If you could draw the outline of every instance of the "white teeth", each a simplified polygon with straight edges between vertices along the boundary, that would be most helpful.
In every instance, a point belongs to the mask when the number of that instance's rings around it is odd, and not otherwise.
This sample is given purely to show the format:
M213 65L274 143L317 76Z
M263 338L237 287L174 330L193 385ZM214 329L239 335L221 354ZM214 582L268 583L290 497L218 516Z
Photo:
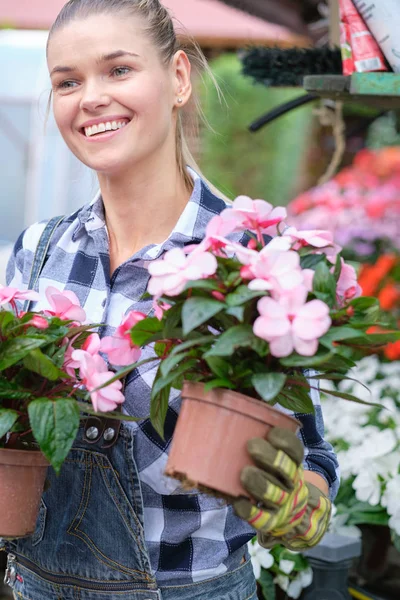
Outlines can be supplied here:
M111 121L113 122L108 122L100 123L84 129L86 137L90 137L94 135L108 131L121 129L127 125L127 122L123 121L124 122Z

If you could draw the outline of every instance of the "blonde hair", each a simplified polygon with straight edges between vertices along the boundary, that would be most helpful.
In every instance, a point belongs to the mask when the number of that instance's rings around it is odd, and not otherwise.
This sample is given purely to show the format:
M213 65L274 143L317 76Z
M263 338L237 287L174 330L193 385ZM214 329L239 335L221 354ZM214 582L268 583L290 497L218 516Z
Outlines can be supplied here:
M159 0L70 0L63 7L50 30L47 45L48 50L50 41L55 32L68 24L72 21L99 14L111 14L126 13L130 15L138 16L146 23L145 30L157 48L163 63L168 66L177 51L182 50L187 54L195 73L201 76L205 73L209 76L213 83L221 100L223 96L220 88L199 45L191 37L186 35L181 38L177 36L171 16L168 11ZM176 136L176 154L179 171L187 187L191 189L193 185L192 180L186 166L192 167L207 183L213 192L227 201L231 201L205 178L190 150L187 140L187 133L198 136L200 119L209 127L198 98L193 92L191 100L187 106L178 110Z

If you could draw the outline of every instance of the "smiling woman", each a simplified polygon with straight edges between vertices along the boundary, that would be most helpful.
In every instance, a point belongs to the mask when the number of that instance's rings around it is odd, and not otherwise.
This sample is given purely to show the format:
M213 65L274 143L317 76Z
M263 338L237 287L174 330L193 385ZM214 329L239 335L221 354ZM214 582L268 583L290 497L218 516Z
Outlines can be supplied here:
M144 317L152 311L152 302L143 297L148 283L148 264L174 249L183 254L183 249L204 239L208 223L228 205L200 173L188 149L183 126L186 108L194 101L190 70L207 63L199 50L180 45L169 14L159 0L69 0L51 29L47 46L48 67L51 76L53 113L61 134L74 156L97 173L101 193L76 213L63 219L49 238L42 238L48 230L42 222L31 227L18 240L8 268L8 285L26 290L32 270L38 275L36 287L39 291L48 286L75 292L90 321L104 324L99 331L103 343L126 364L130 356L120 356L123 345L131 353L130 340L124 328L134 312ZM82 427L59 477L48 471L49 486L44 494L36 532L32 538L10 541L6 544L15 578L11 583L17 597L39 600L54 598L65 600L216 600L256 600L256 586L246 546L255 533L248 516L239 518L231 506L199 493L188 494L178 482L163 475L182 398L173 390L168 400L165 439L159 436L148 418L133 424L124 423L118 431L99 419ZM305 420L301 443L292 433L291 443L296 449L296 464L279 445L265 459L278 455L294 474L295 484L302 487L302 509L310 515L309 497L320 499L329 491L333 497L337 488L336 460L331 448L323 439L323 423L317 393L313 394L316 412ZM143 365L126 378L124 411L132 415L148 415L155 371L145 355ZM50 243L44 266L35 264L36 249ZM306 476L298 464L305 453ZM293 506L282 516L283 521L291 519ZM292 521L284 529L296 535ZM330 506L326 498L320 506ZM118 346L113 345L116 331Z

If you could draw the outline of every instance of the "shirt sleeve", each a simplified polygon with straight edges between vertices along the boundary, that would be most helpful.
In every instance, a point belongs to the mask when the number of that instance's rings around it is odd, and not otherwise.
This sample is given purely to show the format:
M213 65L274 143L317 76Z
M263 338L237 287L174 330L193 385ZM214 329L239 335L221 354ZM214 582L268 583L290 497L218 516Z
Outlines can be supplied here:
M330 498L333 502L337 494L340 483L340 471L338 461L332 445L324 439L325 433L323 415L320 399L319 384L319 379L313 379L310 394L315 410L315 414L295 413L295 416L302 424L302 428L298 434L303 443L305 450L304 462L303 463L305 470L313 471L323 477L329 486ZM316 374L316 371L308 370L304 372L307 378Z

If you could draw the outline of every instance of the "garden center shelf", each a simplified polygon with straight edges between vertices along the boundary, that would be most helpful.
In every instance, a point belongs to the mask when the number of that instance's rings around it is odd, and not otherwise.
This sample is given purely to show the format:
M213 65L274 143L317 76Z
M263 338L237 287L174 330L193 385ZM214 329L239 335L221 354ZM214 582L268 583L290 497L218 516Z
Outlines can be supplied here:
M400 74L394 73L356 73L350 76L332 75L311 75L305 77L303 85L306 91L317 95L323 98L329 98L336 100L347 102L356 102L368 106L386 109L400 109Z

